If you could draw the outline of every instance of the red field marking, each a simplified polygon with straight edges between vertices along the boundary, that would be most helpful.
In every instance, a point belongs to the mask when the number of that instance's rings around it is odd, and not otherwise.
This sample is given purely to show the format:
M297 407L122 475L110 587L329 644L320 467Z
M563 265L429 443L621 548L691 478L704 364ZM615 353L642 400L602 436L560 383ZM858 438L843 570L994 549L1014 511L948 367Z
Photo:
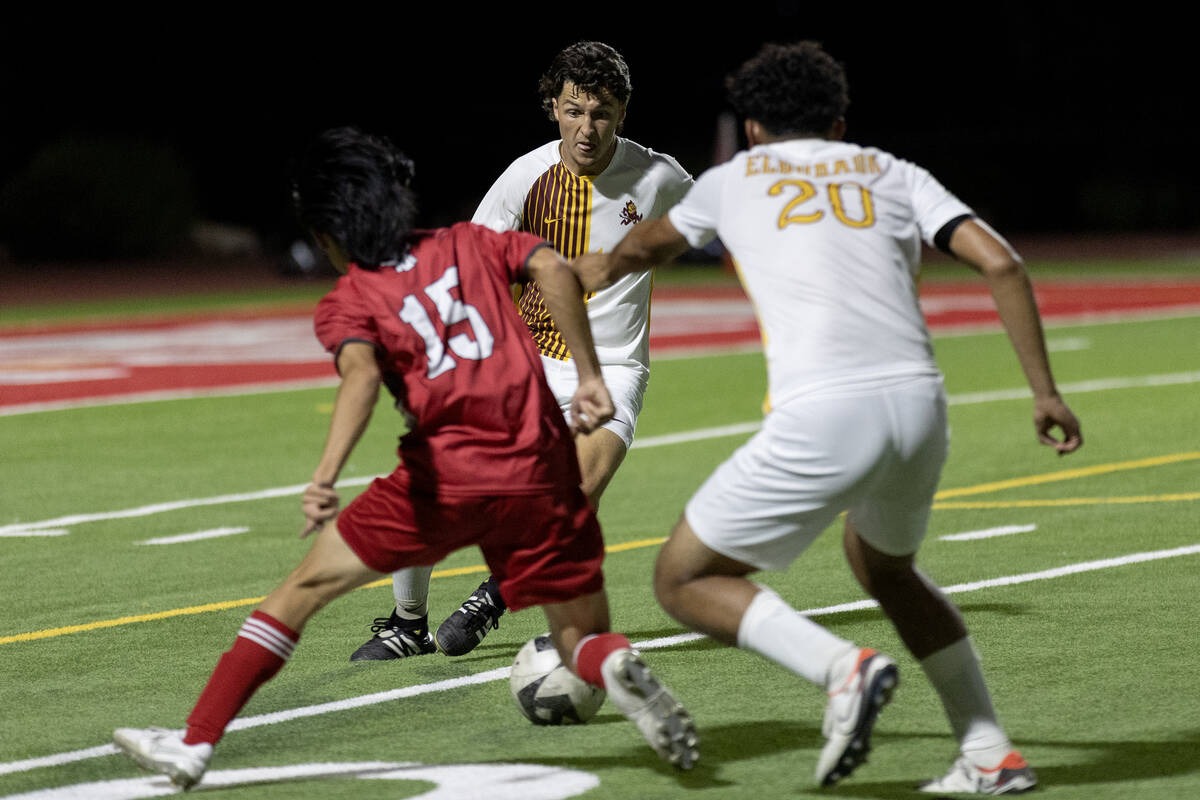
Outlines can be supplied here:
M1200 281L1124 282L1045 281L1036 284L1035 293L1042 316L1048 320L1060 320L1114 312L1142 312L1200 305ZM985 288L978 283L935 283L922 286L920 294L930 328L964 324L976 324L998 321ZM987 304L986 308L974 309L962 307L971 296ZM964 298L963 304L946 303L947 298Z
M315 307L314 303L290 303L273 306L262 306L251 309L232 309L217 311L182 311L170 314L148 314L117 320L93 319L61 323L47 322L7 325L0 322L0 340L27 337L70 333L119 331L149 331L170 329L186 324L197 324L218 321L255 321L271 319L303 318L310 320Z
M308 313L290 305L261 312L194 313L114 322L93 322L0 328L0 411L18 412L21 408L111 401L153 392L196 391L336 378L331 361L315 342ZM651 351L660 355L756 345L761 340L751 304L737 287L661 287L656 288L651 317ZM1035 290L1044 318L1059 321L1111 313L1142 313L1190 307L1200 311L1200 280L1146 282L1040 282ZM980 282L936 283L921 286L921 303L931 329L997 324L998 320L985 287Z

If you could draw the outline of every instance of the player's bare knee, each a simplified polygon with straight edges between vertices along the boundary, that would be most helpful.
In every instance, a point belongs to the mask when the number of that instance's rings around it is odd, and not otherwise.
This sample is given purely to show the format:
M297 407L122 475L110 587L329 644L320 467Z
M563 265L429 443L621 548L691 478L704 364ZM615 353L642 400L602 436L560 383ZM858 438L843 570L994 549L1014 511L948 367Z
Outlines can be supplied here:
M694 551L698 543L685 518L680 518L656 559L653 584L656 597L663 608L674 617L678 618L677 610L685 603L684 593L688 583L702 576L705 572L705 566Z
M653 579L653 586L656 599L665 610L671 613L677 602L678 592L684 580L678 569L678 565L668 556L664 558L665 552L661 550L655 564Z
M686 605L686 590L689 583L697 577L675 550L665 546L660 553L655 565L653 584L656 598L663 609L676 619L680 619L680 614Z

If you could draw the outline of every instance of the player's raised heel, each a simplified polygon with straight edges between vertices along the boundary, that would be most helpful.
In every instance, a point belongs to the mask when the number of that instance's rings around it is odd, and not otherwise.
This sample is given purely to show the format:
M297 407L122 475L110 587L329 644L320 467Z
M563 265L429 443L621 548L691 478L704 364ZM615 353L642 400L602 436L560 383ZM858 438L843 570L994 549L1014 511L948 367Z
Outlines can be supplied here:
M699 737L691 717L671 693L653 674L635 651L625 649L614 652L604 659L601 669L608 696L627 718L634 722L649 744L661 758L679 769L691 769L699 758Z
M823 732L827 740L820 755L816 771L816 782L823 786L830 786L849 775L866 760L870 749L870 736L879 712L891 699L899 680L898 669L891 659L868 648L847 654L846 658L855 660L848 671L835 668L835 674L847 674L837 687L831 690L823 722Z
M175 784L186 790L198 783L206 770L213 751L212 745L205 743L191 745L185 744L178 732L156 727L145 729L120 728L114 731L113 738L115 744L144 768L166 775Z

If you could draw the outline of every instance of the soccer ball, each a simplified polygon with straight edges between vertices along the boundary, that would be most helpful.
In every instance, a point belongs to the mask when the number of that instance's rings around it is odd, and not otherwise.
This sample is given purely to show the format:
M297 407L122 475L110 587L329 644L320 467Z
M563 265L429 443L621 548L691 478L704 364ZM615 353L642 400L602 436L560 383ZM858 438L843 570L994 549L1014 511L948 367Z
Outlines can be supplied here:
M533 723L539 725L581 724L593 717L604 701L606 694L604 690L591 686L579 678L563 664L548 634L543 634L528 641L519 651L514 661L510 677L510 688L513 699L521 713Z

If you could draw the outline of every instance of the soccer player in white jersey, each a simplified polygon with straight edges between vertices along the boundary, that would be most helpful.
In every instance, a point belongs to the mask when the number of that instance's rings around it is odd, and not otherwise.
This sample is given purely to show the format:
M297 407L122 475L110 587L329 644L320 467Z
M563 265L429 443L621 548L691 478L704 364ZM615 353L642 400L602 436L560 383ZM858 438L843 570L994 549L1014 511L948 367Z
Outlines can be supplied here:
M1063 455L1082 445L1079 422L1056 391L1030 283L1016 252L923 169L882 151L841 142L848 99L843 69L814 42L767 46L729 78L730 99L742 115L750 149L703 174L685 199L660 220L638 226L608 255L588 255L574 262L586 290L667 260L718 235L733 257L764 328L770 405L762 430L717 469L691 500L658 557L654 581L657 598L673 618L721 642L756 652L822 687L829 695L823 728L827 740L816 767L817 783L830 786L864 761L874 720L898 682L897 666L886 656L845 640L799 614L772 591L747 579L754 570L786 568L841 512L847 511L843 546L854 574L886 613L940 695L962 753L946 776L923 785L924 791L997 794L1027 790L1037 781L999 724L960 613L914 565L948 446L946 398L914 287L922 239L940 247L983 274L1033 393L1036 437Z
M689 190L693 179L674 159L619 136L632 90L627 64L616 50L600 42L582 41L561 50L538 83L544 110L558 126L560 137L516 159L496 181L480 203L472 221L496 230L523 230L543 237L568 258L590 252L611 250L635 225L659 218ZM632 442L648 378L648 327L651 274L633 274L585 298L598 356L616 408L613 418L597 431L576 437L584 491L595 508ZM353 653L350 660L383 660L435 652L456 656L470 652L497 623L506 608L491 576L431 635L427 622L430 567L408 569L392 577L396 606L390 616L375 619L374 636ZM549 384L567 414L577 380L568 350L545 307L537 283L529 283L517 303L537 346Z

